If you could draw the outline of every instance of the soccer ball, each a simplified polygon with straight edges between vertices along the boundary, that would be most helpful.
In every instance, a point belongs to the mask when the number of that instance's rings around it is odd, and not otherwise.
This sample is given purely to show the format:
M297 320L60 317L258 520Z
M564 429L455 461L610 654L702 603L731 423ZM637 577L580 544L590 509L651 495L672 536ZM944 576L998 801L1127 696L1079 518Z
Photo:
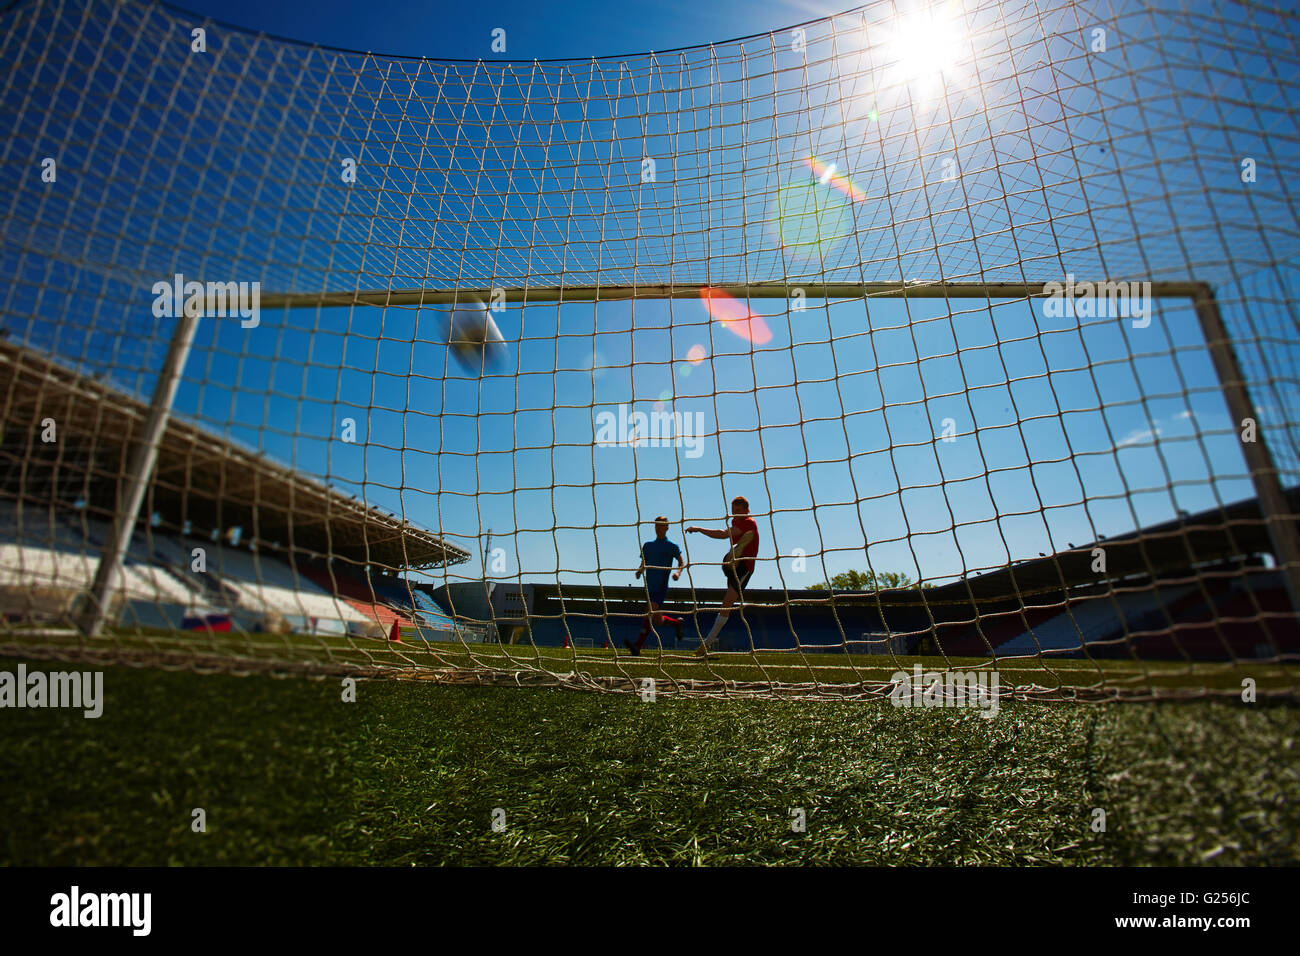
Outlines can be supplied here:
M504 362L506 351L505 341L490 312L482 302L475 302L460 305L444 317L443 328L445 343L462 368L472 373L480 375L500 367Z

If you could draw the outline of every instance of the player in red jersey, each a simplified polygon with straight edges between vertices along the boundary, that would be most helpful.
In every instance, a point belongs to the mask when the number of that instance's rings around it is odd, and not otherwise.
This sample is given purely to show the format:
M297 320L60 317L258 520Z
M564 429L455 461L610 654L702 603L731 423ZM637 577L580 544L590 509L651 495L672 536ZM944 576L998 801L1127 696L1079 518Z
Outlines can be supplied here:
M730 540L731 546L722 563L723 571L728 583L728 589L723 599L722 608L711 629L695 653L702 657L710 648L716 648L718 644L718 635L727 622L733 605L743 595L743 591L754 571L759 544L758 524L749 516L749 505L746 497L738 496L731 502L732 521L730 529L719 531L692 526L686 529L687 533L700 533L712 538Z

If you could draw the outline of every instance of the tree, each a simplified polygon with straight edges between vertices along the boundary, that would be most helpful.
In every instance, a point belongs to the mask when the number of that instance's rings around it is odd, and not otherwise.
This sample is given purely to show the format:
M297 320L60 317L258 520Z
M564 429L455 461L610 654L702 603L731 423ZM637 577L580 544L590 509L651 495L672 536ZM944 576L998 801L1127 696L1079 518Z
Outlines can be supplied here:
M833 576L829 582L812 585L811 590L860 591L876 591L888 589L923 588L927 589L932 587L930 583L920 584L914 582L907 573L889 571L881 572L849 570Z

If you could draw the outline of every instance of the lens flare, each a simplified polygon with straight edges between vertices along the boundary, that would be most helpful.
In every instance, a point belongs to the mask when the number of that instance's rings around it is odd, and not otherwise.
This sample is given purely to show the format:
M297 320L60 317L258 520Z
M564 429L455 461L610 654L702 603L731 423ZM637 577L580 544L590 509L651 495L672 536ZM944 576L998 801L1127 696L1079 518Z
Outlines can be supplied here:
M865 202L868 198L867 194L856 186L852 182L845 174L838 172L834 164L828 165L815 156L811 155L805 158L805 163L820 183L829 186L838 191L854 202Z
M687 360L693 365L698 365L707 357L707 351L703 345L698 343L691 346L687 354Z
M764 344L772 340L772 334L762 316L753 314L744 303L720 289L705 288L700 291L701 300L710 316L730 332L754 344Z
M835 246L853 234L853 222L850 214L851 204L835 191L827 188L812 179L802 177L778 187L777 204L776 238L784 250L794 255L812 260L823 260Z

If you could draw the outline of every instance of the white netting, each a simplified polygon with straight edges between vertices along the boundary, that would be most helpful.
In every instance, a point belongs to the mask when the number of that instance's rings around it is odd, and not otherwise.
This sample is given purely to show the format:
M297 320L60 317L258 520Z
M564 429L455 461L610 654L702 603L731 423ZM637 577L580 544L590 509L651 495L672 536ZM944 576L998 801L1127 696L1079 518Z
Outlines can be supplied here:
M1300 172L1294 13L1258 3L880 3L776 33L668 53L570 62L445 62L331 50L245 33L160 4L37 0L0 12L0 112L9 131L0 161L12 189L0 207L0 266L6 275L3 589L10 646L31 653L98 653L132 660L492 675L630 688L649 675L680 689L879 694L899 665L1002 660L1011 686L1139 693L1239 689L1241 668L1290 693L1299 634L1291 602L1298 453L1295 173ZM261 313L201 318L134 537L113 580L108 641L60 630L82 605L114 530L176 319L155 313L156 282L259 283ZM749 497L762 532L752 593L724 631L723 655L691 658L724 593L718 546L681 537L687 524L720 528L733 494ZM624 653L651 595L631 577L659 512L693 563L667 599L685 623L681 647L659 626L639 660ZM482 376L446 348L446 308L476 298L489 303L505 350ZM1053 309L1046 283L1139 283L1110 305ZM654 413L676 414L672 441L636 445ZM397 622L403 643L376 643Z

